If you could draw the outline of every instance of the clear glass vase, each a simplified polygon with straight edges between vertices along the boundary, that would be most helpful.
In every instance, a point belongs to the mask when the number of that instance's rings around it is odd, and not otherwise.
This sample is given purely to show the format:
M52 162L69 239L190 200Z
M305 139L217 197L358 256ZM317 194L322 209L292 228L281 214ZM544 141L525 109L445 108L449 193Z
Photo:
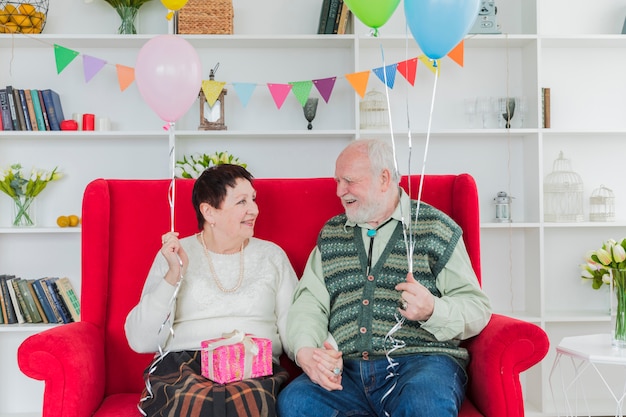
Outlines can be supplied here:
M610 269L611 279L611 319L613 332L612 343L613 347L620 349L626 349L626 269Z
M35 218L36 210L36 197L21 196L13 197L13 220L12 225L15 227L32 227L36 225L36 216Z
M136 25L137 16L139 8L134 6L119 6L115 8L117 12L121 19L121 23L118 29L118 34L137 34Z

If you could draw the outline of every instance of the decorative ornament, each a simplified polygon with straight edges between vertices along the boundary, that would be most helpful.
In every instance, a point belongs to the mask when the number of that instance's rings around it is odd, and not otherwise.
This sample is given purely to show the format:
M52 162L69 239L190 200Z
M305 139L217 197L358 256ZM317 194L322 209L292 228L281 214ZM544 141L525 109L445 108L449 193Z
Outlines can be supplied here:
M202 87L199 94L200 104L200 121L199 130L227 130L227 126L225 125L224 106L225 95L227 94L227 90L223 88L226 82L219 82L215 81L215 73L219 66L219 62L210 72L209 80L202 81Z

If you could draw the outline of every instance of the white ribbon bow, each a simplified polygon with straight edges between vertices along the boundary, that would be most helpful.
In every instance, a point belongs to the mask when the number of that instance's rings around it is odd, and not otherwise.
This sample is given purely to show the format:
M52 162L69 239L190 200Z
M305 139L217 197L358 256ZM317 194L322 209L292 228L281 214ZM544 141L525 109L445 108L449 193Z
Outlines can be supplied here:
M253 357L259 354L259 349L252 339L252 337L234 329L231 333L222 333L222 339L208 344L205 349L209 352L208 357L208 363L209 379L214 380L213 357L211 351L223 346L227 346L242 343L244 346L244 366L243 379L251 378Z

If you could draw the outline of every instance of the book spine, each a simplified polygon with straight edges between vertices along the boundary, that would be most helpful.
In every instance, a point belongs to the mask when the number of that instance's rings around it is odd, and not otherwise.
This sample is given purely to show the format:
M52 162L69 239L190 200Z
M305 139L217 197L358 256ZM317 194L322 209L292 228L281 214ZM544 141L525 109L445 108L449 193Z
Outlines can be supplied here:
M55 281L59 278L49 278L44 281L48 287L49 293L53 301L55 306L61 317L61 322L66 324L72 322L71 317L58 293L57 286L56 288Z
M318 29L318 34L323 34L325 33L326 23L328 19L328 14L331 0L323 0L321 9L319 22Z
M11 297L9 292L7 280L9 279L9 276L3 275L0 280L0 284L2 288L3 298L4 298L7 316L7 320L5 322L9 324L13 324L18 322L17 318Z
M45 130L49 131L51 130L44 101L43 96L43 94L41 90L39 90L38 93L40 104L42 110L42 114L44 121L45 126Z
M9 104L8 98L6 93L6 89L0 89L0 110L1 114L0 115L2 120L3 130L13 130L13 126Z
M339 9L338 10L340 0L331 0L330 8L329 9L327 21L326 23L325 34L333 34L334 26L335 28L335 23Z
M40 321L44 323L48 323L48 319L43 309L43 307L36 292L33 284L33 280L28 280L27 283L28 288L32 298L34 304L40 318Z
M550 88L542 88L542 93L543 115L543 128L551 128L550 113L551 98L550 95Z
M47 318L49 323L58 323L59 318L55 314L45 290L41 279L33 280L33 287L42 307Z
M25 320L25 322L29 323L33 323L32 312L26 300L25 294L23 292L22 287L20 283L23 280L20 278L16 278L11 281L23 316Z
M6 275L0 275L0 310L4 325L5 324L9 324L7 313L6 301L2 287L2 283L5 279Z
M20 128L15 104L15 100L12 86L6 86L6 91L7 97L9 104L10 112L13 126L13 130L20 130Z
M31 96L31 101L33 105L33 110L38 130L41 131L46 131L45 123L43 117L41 105L39 99L38 90L34 90L30 90Z
M31 130L36 131L40 130L39 129L37 123L34 107L34 105L32 99L31 90L29 89L25 89L24 91L24 95L28 111L31 129Z
M55 115L59 123L65 119L63 110L62 105L59 94L53 90L51 90L52 96L52 100L55 110Z
M63 277L56 281L56 284L60 294L63 299L74 322L80 321L80 303L78 298L68 277Z
M26 125L26 123L24 117L24 113L19 93L19 89L14 88L13 91L13 95L15 104L15 108L20 129L19 130L23 131L27 130Z
M332 33L337 35L338 31L342 10L343 8L344 2L343 0L339 0L335 21Z
M42 91L46 110L50 126L50 130L59 131L60 127L59 122L56 116L53 100L52 91L53 90L47 89Z
M348 25L351 12L347 4L344 2L342 7L340 19L338 28L337 33L340 34L346 34L347 32L347 27Z
M17 323L21 324L26 322L17 296L13 282L16 279L14 278L7 280L7 285L9 293L15 313L17 319Z
M24 120L25 130L32 131L32 126L30 118L30 115L27 102L26 99L25 90L21 89L17 89L18 92L20 103L22 107L23 117L24 115Z
M24 301L24 304L32 323L42 323L42 318L36 305L28 281L24 279L17 280L17 282L20 292Z

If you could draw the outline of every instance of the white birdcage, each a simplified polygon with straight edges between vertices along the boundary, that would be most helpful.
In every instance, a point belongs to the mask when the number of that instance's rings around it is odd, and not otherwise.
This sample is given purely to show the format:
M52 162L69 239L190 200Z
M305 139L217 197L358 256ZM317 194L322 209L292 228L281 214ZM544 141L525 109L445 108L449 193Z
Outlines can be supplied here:
M590 203L589 220L595 222L610 222L615 221L615 199L613 191L603 185L593 191L588 202Z
M584 220L583 211L583 183L580 175L572 171L570 161L563 157L563 152L561 151L558 158L553 162L553 172L546 176L544 180L544 220L547 222L581 222Z
M388 115L388 108L386 102L385 94L374 89L366 93L364 97L360 102L359 109L360 107L360 129L381 129L389 126Z

